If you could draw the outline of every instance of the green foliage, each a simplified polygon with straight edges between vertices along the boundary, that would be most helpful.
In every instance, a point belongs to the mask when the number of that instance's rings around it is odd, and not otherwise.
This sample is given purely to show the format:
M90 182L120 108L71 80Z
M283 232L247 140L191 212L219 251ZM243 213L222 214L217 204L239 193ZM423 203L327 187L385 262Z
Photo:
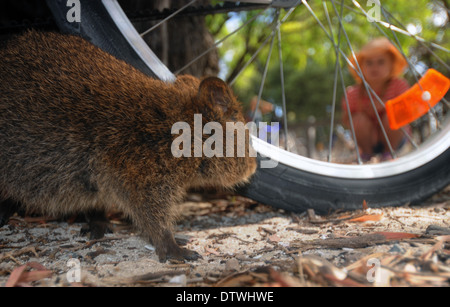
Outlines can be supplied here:
M300 5L280 27L282 39L281 43L288 110L295 113L296 120L304 120L311 114L319 118L328 116L325 110L332 105L334 72L336 58L333 44L304 5ZM417 30L417 35L446 48L450 48L450 40L447 34L448 26L448 14L444 1L409 0L381 1L383 7L393 15L381 13L381 21L389 22L402 29ZM342 24L351 41L352 47L356 51L373 38L385 35L395 42L399 40L402 50L414 64L421 62L430 67L435 67L445 74L449 73L442 63L436 60L429 50L415 39L406 35L395 32L396 36L382 24L368 21L365 15L349 0L344 0L345 5L342 17ZM275 10L266 10L254 21L222 44L219 50L223 69L222 74L227 81L231 81L264 41L270 36L276 16ZM240 99L247 104L253 96L258 94L270 46L270 40L253 62L237 79L234 88ZM326 11L323 1L309 0L309 4L329 34L331 25L332 29L331 35L336 43L340 29L339 17L341 0L326 1ZM207 24L218 39L223 37L252 17L259 13L252 11L210 16L207 20ZM270 60L270 67L263 93L263 99L274 102L281 105L280 78L277 39ZM349 76L345 59L341 56L340 61L345 77L345 86L351 85L353 81ZM340 46L344 54L350 57L351 51L342 32ZM371 15L374 1L359 0L360 6ZM449 53L432 48L444 63L450 64ZM336 110L340 111L340 105L343 89L339 80ZM284 18L289 10L280 10L280 18ZM414 77L409 73L408 78L414 83Z
M295 114L295 120L305 121L311 114L317 118L322 118L330 113L333 100L334 70L334 65L319 65L310 59L307 63L304 69L299 70L295 66L287 65L284 70L285 82L286 101L288 106L288 111ZM269 69L262 97L265 100L282 106L282 99L281 88L279 85L281 81L279 65L275 65ZM234 89L238 96L246 106L254 95L257 95L261 82L261 75L257 74L253 74L245 81L246 87L236 86ZM340 112L341 99L343 92L341 83L338 83L336 99L337 112ZM351 82L351 76L346 72L344 78L347 84Z

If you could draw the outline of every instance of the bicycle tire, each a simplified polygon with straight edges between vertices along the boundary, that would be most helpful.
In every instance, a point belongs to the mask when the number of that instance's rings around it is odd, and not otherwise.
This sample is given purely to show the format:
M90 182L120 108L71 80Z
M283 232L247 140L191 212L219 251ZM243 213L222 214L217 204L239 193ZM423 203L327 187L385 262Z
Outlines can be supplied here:
M60 31L63 33L80 36L119 59L124 61L131 65L145 74L153 78L160 78L156 68L150 67L142 60L139 54L120 32L117 26L101 1L97 0L90 1L80 0L80 7L82 10L82 17L79 22L69 22L67 19L67 12L71 8L67 6L67 1L57 0L59 1L49 0L45 0ZM153 54L152 65L156 66L160 69L164 67L157 57Z
M447 186L450 182L450 147L423 164L400 172L365 178L351 178L351 176L330 176L318 173L313 170L304 170L290 166L280 160L276 168L259 168L249 184L239 189L240 193L250 198L262 203L295 212L299 212L312 208L321 213L325 213L331 210L346 209L360 209L364 200L372 207L398 206L410 203L414 204L422 201ZM145 64L129 43L121 34L108 12L100 1L80 1L83 8L83 21L79 24L68 24L66 20L67 6L61 1L46 0L62 32L80 35L99 47L117 57L127 62L151 77L158 77L158 73L152 68L152 64ZM258 159L262 159L259 154Z
M415 205L430 197L448 185L450 178L450 148L446 152L422 167L396 176L363 180L329 177L298 170L280 163L273 169L259 168L249 184L240 190L243 195L262 203L293 212L302 212L312 207L317 213L328 213L333 210L344 209L348 210L361 209L365 200L369 207L392 207L410 204Z

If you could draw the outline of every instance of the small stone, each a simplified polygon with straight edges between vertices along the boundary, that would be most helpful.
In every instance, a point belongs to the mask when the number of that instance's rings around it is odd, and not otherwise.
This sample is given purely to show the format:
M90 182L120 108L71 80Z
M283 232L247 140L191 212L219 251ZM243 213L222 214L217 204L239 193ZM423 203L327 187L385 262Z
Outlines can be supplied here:
M233 271L239 271L240 267L239 261L237 259L233 258L233 259L228 260L225 265L225 270L228 271L232 272Z

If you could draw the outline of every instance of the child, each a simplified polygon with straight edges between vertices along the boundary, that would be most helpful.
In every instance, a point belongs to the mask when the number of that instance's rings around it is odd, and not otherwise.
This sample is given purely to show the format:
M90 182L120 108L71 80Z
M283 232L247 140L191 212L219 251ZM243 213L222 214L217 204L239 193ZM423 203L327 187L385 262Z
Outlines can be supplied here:
M401 94L409 88L408 83L403 79L399 77L407 66L407 62L398 50L385 38L379 38L373 40L363 47L360 52L356 56L364 77L369 86L373 89L383 102L385 102ZM361 79L351 67L350 71L357 83L357 84L347 88L347 95L357 141L360 151L362 160L368 161L375 154L382 153L384 157L390 156L389 149L370 99ZM404 140L404 136L402 130L391 130L390 128L385 109L373 95L372 96L375 106L391 145L394 150L399 148ZM345 98L342 100L343 120L344 126L349 127L349 120ZM353 65L357 68L352 58Z

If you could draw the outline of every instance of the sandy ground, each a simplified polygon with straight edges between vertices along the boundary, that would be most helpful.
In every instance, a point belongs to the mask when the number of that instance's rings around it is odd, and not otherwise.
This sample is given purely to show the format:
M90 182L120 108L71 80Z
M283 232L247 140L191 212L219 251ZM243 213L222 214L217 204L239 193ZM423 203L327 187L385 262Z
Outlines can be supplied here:
M93 241L79 234L83 223L64 221L53 221L40 217L13 217L0 231L0 285L67 286L287 286L369 286L377 285L398 286L422 285L450 286L450 186L443 191L419 206L376 209L363 209L363 203L360 211L334 213L328 216L318 216L312 211L301 214L294 214L259 204L240 196L214 193L192 193L180 207L180 217L177 227L177 238L184 242L186 247L196 251L204 258L197 261L182 263L170 262L160 263L151 247L136 234L127 222L121 219L119 214L110 215L113 231L100 240Z

